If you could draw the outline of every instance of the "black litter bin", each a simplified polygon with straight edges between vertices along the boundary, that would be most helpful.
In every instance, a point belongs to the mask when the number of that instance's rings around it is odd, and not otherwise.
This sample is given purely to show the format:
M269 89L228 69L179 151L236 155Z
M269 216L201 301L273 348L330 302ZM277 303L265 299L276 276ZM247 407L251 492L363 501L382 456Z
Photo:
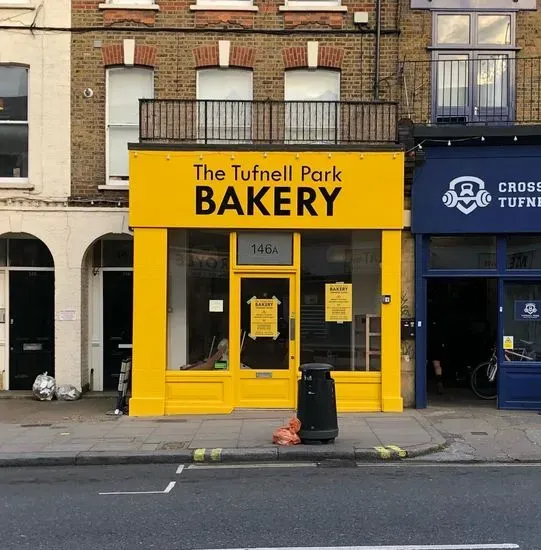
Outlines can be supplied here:
M301 423L301 428L299 434L302 443L309 444L332 443L338 434L337 412L336 407L335 383L331 376L332 365L321 363L308 363L301 366L302 376L298 383L298 405L297 416Z

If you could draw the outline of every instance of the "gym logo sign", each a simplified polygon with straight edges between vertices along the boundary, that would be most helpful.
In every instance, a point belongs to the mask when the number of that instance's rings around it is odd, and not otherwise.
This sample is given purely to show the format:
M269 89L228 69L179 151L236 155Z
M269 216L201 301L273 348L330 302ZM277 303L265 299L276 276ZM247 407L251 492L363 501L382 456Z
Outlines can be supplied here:
M515 301L515 320L522 321L538 321L541 317L540 313L541 305L541 301Z
M527 303L524 308L524 313L531 316L532 315L536 313L538 311L534 303Z
M444 205L450 208L455 208L467 216L477 208L484 208L490 204L492 197L488 191L486 191L484 181L479 178L472 176L462 176L452 180L449 184L449 188L444 194L442 198Z

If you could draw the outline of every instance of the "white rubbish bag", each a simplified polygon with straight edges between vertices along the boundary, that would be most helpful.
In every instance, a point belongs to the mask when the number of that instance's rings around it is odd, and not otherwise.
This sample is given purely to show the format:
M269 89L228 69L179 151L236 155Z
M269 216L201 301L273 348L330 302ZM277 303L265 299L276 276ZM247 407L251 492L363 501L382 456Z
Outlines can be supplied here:
M37 399L41 401L52 400L55 394L56 382L54 378L47 375L47 371L45 373L38 375L35 380L32 389L34 395Z
M55 393L57 400L62 401L73 401L77 400L81 397L81 393L75 386L68 384L58 386Z

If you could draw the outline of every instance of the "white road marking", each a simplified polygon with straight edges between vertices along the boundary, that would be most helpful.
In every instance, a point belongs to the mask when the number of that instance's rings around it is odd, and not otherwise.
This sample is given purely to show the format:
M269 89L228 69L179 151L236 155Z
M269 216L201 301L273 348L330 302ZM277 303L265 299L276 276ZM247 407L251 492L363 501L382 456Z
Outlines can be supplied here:
M180 465L179 465L176 471L176 474L181 474L184 468L184 465L182 464Z
M131 495L154 494L165 494L170 493L176 484L177 482L173 481L168 484L164 491L129 491L107 492L103 492L97 493L100 495Z
M243 464L215 464L211 465L203 464L191 464L187 466L187 469L197 470L220 469L249 469L272 468L296 468L317 467L317 463L307 463L301 462L295 463L281 463L277 462L275 463Z
M505 543L503 544L471 544L449 545L402 545L380 546L362 546L340 547L290 547L270 548L216 549L217 550L498 550L519 549L520 547L516 544Z
M360 468L445 468L443 467L452 468L520 468L541 467L541 463L504 463L494 462L472 463L448 462L435 462L425 463L421 462L417 463L411 462L379 463L359 462L355 465Z

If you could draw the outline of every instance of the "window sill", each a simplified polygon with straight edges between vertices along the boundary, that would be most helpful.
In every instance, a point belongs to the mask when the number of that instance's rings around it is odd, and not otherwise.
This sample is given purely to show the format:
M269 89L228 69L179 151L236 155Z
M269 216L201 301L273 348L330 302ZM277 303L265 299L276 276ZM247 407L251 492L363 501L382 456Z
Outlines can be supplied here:
M102 191L106 190L111 191L129 191L129 184L127 183L123 183L117 184L109 183L111 184L100 185L98 186L98 190Z
M35 10L36 6L34 4L28 3L12 3L0 2L0 9L16 9L31 10Z
M27 178L18 178L0 177L0 189L6 189L29 190L34 190L34 185L30 184Z
M305 6L289 6L285 5L279 6L279 11L286 12L347 12L348 8L345 6L320 6L306 3L308 4Z
M98 6L99 9L110 10L138 10L159 11L160 9L159 5L155 4L126 4L104 3L100 3Z
M190 11L234 11L255 12L259 11L259 7L255 6L231 4L232 5L190 5Z

